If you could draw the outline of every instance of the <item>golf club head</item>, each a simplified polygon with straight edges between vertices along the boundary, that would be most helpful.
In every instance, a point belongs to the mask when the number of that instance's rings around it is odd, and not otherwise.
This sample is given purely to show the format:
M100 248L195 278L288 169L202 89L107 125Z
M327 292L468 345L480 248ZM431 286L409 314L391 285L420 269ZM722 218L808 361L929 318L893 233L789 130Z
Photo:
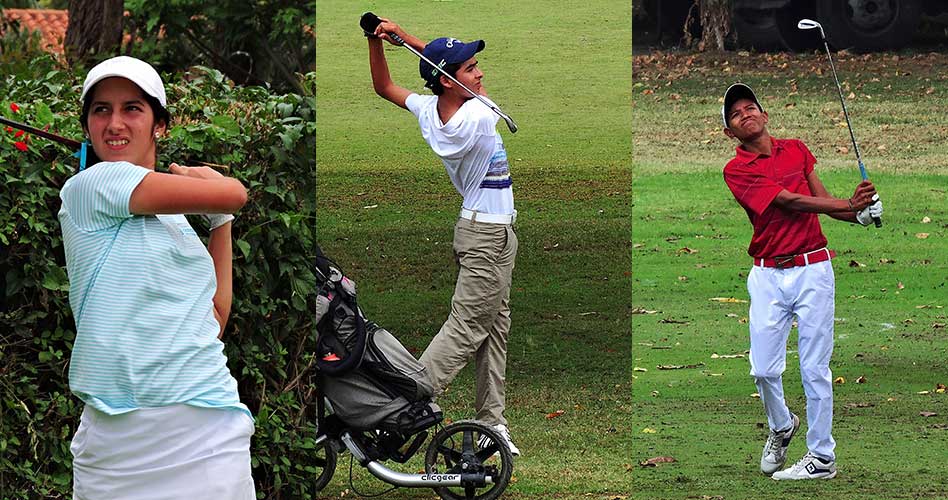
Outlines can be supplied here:
M823 29L820 23L810 19L802 19L797 23L797 28L801 30L805 30L817 28L820 30L821 37L825 39Z
M365 12L360 19L360 27L367 33L374 33L376 28L382 21L378 16L371 12Z
M505 114L501 114L500 116L502 117L511 133L516 133L518 129L517 125L514 122L510 117Z

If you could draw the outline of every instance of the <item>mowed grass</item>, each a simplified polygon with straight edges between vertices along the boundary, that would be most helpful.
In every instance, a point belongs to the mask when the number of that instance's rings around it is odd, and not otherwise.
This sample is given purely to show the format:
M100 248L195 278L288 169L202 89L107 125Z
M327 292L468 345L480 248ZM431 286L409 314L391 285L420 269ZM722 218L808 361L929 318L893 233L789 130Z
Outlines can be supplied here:
M516 229L520 243L511 296L513 326L508 344L507 419L523 456L515 460L514 481L503 498L609 498L631 491L630 453L635 425L632 414L629 342L630 318L631 102L630 7L617 1L588 2L406 1L331 1L319 3L317 58L317 122L318 228L321 246L359 285L360 303L369 317L394 333L419 356L447 316L457 271L451 249L453 228L461 202L441 164L421 138L415 117L374 95L369 74L366 43L357 23L364 10L392 19L423 40L450 35L464 40L485 39L487 48L477 56L489 94L521 127L515 135L499 124L511 164L518 218ZM439 401L451 421L473 417L473 371L469 365ZM386 45L386 55L396 83L423 93L417 58L405 49ZM345 454L324 496L331 498L347 495L349 455ZM364 492L381 492L386 486L355 465L355 487ZM432 498L430 489L400 489L385 498ZM423 467L418 459L404 466L387 464L411 473ZM561 409L562 416L546 418Z
M831 367L836 378L834 427L840 476L831 481L777 483L760 474L758 464L768 425L748 371L747 303L714 301L720 299L747 300L746 278L751 262L746 252L751 226L725 186L720 171L735 147L721 132L720 98L729 83L745 81L758 91L775 136L803 138L817 157L820 175L827 188L841 197L850 195L859 179L835 89L824 55L724 55L652 54L634 60L633 301L633 363L634 463L660 456L675 457L676 462L637 468L632 473L633 498L714 498L729 499L786 498L842 499L861 498L948 498L948 394L935 392L939 384L948 384L948 285L946 230L948 226L948 155L945 151L948 103L943 82L948 56L943 54L842 56L839 65L851 115L867 168L885 203L884 227L864 228L826 218L821 220L831 248L837 250L835 348ZM789 407L802 416L806 410L793 331L790 337L785 386ZM790 444L790 460L797 460L807 451L803 433Z

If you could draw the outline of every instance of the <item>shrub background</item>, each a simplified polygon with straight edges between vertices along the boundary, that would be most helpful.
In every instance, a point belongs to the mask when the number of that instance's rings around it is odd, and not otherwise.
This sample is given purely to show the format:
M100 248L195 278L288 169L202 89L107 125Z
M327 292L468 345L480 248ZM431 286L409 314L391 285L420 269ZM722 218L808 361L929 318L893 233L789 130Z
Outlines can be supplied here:
M312 370L311 348L315 331L308 312L314 284L309 261L315 250L315 74L301 76L303 94L276 95L260 87L236 87L217 70L197 67L185 74L164 75L172 119L168 135L159 142L159 171L171 161L200 160L224 165L250 189L250 199L234 223L234 301L231 319L224 338L230 370L239 382L241 398L256 416L256 433L252 442L254 474L259 496L274 499L312 496L307 481L315 422L308 413L313 397L308 379ZM59 189L79 163L65 147L38 137L16 136L16 130L0 128L0 398L0 496L5 499L34 498L71 498L71 442L83 404L68 391L68 362L76 330L68 302L68 288L59 223ZM31 50L14 51L6 44L0 58L0 111L5 117L78 139L82 136L78 120L80 88L86 69L65 70L50 57ZM16 148L17 141L26 145L26 152Z

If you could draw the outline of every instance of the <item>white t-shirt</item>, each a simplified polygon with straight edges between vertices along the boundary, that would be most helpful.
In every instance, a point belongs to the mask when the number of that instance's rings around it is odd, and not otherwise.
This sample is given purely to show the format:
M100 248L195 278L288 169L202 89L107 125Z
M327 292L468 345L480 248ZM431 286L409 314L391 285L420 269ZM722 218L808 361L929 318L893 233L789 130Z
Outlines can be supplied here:
M454 186L463 199L463 207L474 211L493 214L513 214L514 206L508 160L501 137L496 130L496 124L499 118L488 106L474 98L466 101L447 123L442 124L437 108L438 96L411 94L406 101L406 106L418 119L423 137L437 156L441 159Z

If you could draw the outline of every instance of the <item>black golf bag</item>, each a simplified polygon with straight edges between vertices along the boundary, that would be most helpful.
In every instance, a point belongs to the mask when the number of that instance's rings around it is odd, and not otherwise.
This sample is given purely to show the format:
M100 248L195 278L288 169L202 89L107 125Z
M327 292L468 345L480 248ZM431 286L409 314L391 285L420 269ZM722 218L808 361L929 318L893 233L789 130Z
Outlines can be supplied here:
M317 247L316 266L319 289L317 300L317 388L331 405L332 413L346 426L359 430L380 430L407 437L440 423L443 417L440 408L431 401L433 390L425 368L391 333L366 319L357 304L355 284L345 276L337 265L323 255ZM319 397L319 416L321 425L324 417L323 398Z

